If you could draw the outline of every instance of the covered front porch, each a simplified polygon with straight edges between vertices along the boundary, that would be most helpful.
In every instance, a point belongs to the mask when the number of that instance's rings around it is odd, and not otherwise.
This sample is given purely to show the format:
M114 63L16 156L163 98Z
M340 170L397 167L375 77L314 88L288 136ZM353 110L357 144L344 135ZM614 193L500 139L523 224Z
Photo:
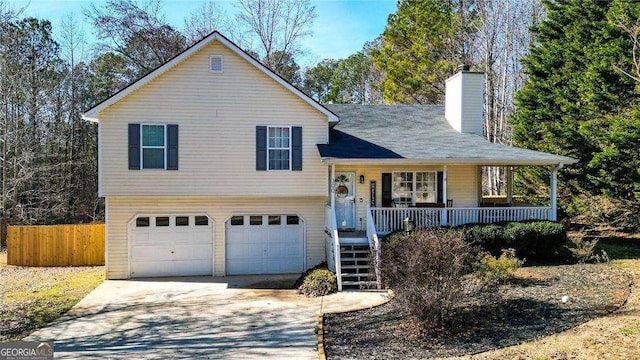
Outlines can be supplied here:
M330 182L328 188L329 202L326 213L326 252L330 269L338 274L339 288L346 285L381 287L379 274L372 274L368 259L378 259L379 237L398 230L429 228L443 226L458 226L474 223L491 223L504 221L545 220L556 220L557 171L563 166L559 164L550 165L549 191L545 195L547 204L524 204L515 201L512 179L507 180L506 193L499 202L482 196L482 164L329 164L328 169ZM522 164L507 164L508 170ZM379 265L372 268L379 272Z
M548 193L541 194L542 204L526 204L514 201L514 192L511 171L516 164L506 166L509 170L505 188L507 193L498 201L494 198L482 197L482 164L395 164L331 164L329 168L330 185L328 191L332 206L335 210L338 229L342 231L366 231L370 216L373 221L378 234L385 234L405 227L405 219L416 228L440 226L456 226L472 223L488 223L504 221L519 221L535 219L556 220L557 206L557 172L561 165L551 165Z
M418 228L537 219L556 220L557 171L565 164L575 163L577 159L489 142L483 136L482 75L462 71L447 81L445 106L393 105L331 105L327 107L339 116L340 121L330 129L328 142L317 145L321 159L327 166L327 176L326 255L330 269L336 272L340 290L343 284L381 287L379 235L410 227ZM515 167L526 166L550 168L549 186L541 190L545 197L538 204L521 204L514 201L513 184L509 175L503 203L490 202L482 196L482 167L504 167L510 171ZM364 258L374 259L374 266L365 263Z

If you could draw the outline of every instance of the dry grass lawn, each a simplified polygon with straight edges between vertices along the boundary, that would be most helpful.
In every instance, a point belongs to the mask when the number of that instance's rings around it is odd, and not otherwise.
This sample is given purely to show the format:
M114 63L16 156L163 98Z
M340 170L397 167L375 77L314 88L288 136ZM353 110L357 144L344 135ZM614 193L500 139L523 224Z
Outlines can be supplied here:
M30 267L10 266L6 265L6 252L0 252L0 341L16 341L26 336L33 331L44 326L58 318L72 307L104 280L104 267Z
M640 259L624 259L611 261L614 265L629 272L634 277L631 292L626 304L619 310L607 316L594 319L570 330L518 345L495 350L471 356L461 357L463 359L535 359L540 360L549 359L640 359Z
M404 326L406 317L390 306L357 312L325 317L325 349L329 358L371 358L416 359L420 358L485 359L557 360L564 359L640 359L640 240L633 238L598 243L597 251L605 250L611 259L610 264L590 265L539 266L520 268L516 275L518 279L554 278L554 281L541 281L538 287L535 280L528 287L524 281L521 288L511 286L504 289L524 294L525 298L537 299L543 304L550 303L549 298L561 293L573 294L578 300L575 304L571 301L567 307L561 306L563 316L554 317L550 307L539 313L535 313L535 303L528 304L522 314L516 311L516 315L526 326L515 326L509 321L490 321L485 328L469 321L469 336L463 331L463 338L455 339L448 332L443 340L433 335L421 342L408 339L411 329ZM560 325L555 332L538 331L543 321ZM501 305L497 314L510 314L517 309ZM339 340L352 331L357 334L345 341ZM582 315L591 315L579 320L581 305L587 312ZM578 312L568 313L575 306ZM476 315L480 317L487 315L481 312ZM500 335L493 338L489 336L494 333ZM527 329L537 330L526 334ZM511 293L501 293L502 298ZM509 344L508 338L515 338Z

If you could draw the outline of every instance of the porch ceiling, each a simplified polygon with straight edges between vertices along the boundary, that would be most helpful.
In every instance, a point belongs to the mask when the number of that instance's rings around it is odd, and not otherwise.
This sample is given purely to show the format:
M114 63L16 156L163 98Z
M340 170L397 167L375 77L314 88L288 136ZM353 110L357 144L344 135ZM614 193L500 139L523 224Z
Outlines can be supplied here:
M576 159L568 157L492 143L477 135L459 133L451 127L444 117L444 106L432 105L395 105L391 106L379 105L326 105L329 109L340 117L340 122L330 130L330 143L317 145L324 163L335 164L462 164L493 165L538 165L536 166L577 163Z

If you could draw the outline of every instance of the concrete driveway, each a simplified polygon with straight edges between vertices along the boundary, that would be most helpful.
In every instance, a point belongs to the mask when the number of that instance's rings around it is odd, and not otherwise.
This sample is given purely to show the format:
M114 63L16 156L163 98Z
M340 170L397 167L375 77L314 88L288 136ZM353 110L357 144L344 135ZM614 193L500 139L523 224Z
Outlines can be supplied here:
M271 276L251 277L239 276L220 278L203 277L121 281L105 281L63 317L48 327L36 331L24 340L54 341L55 359L74 358L124 358L133 359L152 358L235 359L268 358L317 359L317 338L315 331L317 315L328 308L332 311L370 307L386 301L386 293L342 293L322 298L308 299L299 295L293 290L258 289L262 287L272 287L295 280L296 276Z

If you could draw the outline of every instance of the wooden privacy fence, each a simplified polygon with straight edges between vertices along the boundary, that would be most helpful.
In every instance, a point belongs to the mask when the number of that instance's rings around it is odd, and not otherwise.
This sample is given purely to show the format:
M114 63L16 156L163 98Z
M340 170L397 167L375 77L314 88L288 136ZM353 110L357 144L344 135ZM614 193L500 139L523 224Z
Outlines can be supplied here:
M24 226L9 226L7 237L7 264L23 266L71 266L104 265L105 247L105 224L80 224L78 225L46 225Z

